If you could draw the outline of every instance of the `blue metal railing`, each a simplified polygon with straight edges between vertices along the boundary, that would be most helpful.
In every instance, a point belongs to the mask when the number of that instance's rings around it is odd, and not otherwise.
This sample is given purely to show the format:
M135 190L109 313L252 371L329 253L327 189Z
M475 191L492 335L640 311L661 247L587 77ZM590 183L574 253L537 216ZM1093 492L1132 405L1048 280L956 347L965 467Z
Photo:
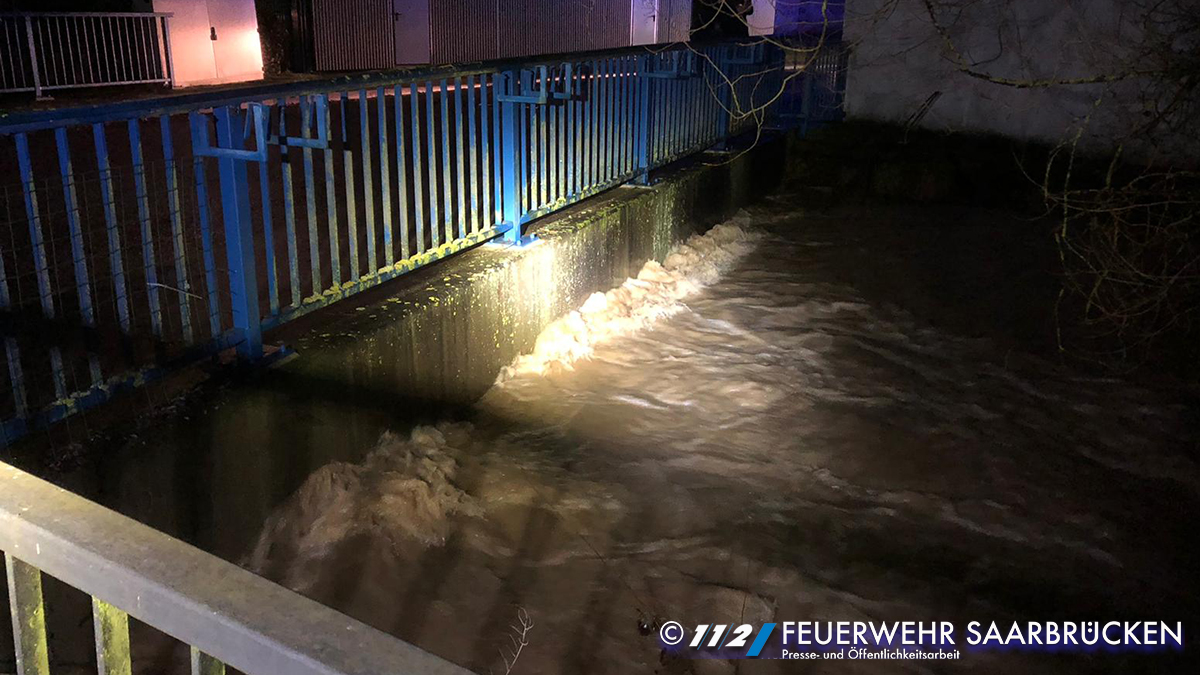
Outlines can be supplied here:
M783 65L785 82L783 95L775 113L785 125L794 127L805 133L812 128L844 119L845 115L844 105L847 67L849 58L849 49L839 42L827 43L822 41L818 44L806 44L800 42L786 52Z
M472 69L436 68L239 89L60 111L10 115L0 123L0 159L16 158L19 183L0 187L0 321L7 357L0 369L9 386L0 404L4 439L12 439L197 357L233 347L246 360L263 356L263 332L332 302L495 237L519 243L525 223L621 183L646 180L650 170L707 148L763 121L777 106L784 54L769 44L682 46L655 52L639 49L491 64Z

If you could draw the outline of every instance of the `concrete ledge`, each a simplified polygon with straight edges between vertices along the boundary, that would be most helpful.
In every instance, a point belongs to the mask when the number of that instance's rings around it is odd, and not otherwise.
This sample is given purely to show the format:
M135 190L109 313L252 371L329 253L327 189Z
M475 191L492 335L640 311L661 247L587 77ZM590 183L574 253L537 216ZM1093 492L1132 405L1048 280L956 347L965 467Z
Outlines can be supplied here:
M705 155L688 166L669 171L650 188L621 187L532 225L541 241L521 249L485 245L409 278L330 308L311 320L289 326L274 337L294 345L301 356L281 368L303 378L327 382L332 380L369 390L389 390L435 404L468 404L485 392L501 368L530 348L546 324L581 304L590 293L611 288L637 272L648 259L662 260L673 244L724 220L777 184L783 172L784 143L781 138L739 155Z

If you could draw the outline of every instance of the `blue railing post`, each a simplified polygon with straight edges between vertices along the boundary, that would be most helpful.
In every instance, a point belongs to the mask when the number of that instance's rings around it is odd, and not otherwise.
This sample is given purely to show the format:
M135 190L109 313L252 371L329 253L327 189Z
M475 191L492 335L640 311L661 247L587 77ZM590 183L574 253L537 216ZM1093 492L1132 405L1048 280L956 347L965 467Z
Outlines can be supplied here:
M771 51L775 56L774 69L773 67L775 84L770 90L772 96L780 96L772 106L771 115L778 120L783 117L783 113L784 105L782 95L783 88L786 86L787 70L787 53L784 48L777 46L772 46Z
M806 135L809 130L812 113L812 101L814 89L813 83L814 79L811 71L807 70L800 76L802 78L801 119L801 135Z
M219 176L225 234L229 282L234 330L240 333L237 348L238 357L247 360L256 360L262 357L263 348L253 241L253 235L249 196L249 186L246 162L224 154L218 158ZM242 150L245 113L228 106L219 106L215 110L218 144L222 149Z
M518 173L520 154L524 150L519 143L517 103L510 97L516 93L519 71L508 71L501 74L501 91L505 96L505 100L498 99L498 104L501 108L500 152L502 159L502 212L504 224L508 227L503 238L510 244L519 244L521 237L520 179Z
M643 55L638 58L638 102L638 127L636 131L638 168L635 182L642 185L649 185L649 173L652 163L652 151L650 131L651 127L651 97L653 92L652 79L648 74L650 67L651 55Z
M726 58L726 48L720 48L717 53L715 60L717 73L717 95L719 103L717 112L716 131L717 142L715 146L715 150L725 150L730 133L731 109L733 102L732 90L733 86L733 78L730 72L730 60Z

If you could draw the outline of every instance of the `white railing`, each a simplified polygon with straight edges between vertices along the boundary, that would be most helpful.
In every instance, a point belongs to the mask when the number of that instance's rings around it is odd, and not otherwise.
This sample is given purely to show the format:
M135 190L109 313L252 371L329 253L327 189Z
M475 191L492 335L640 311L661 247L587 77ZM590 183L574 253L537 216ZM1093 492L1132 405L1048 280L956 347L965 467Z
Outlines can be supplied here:
M226 664L247 675L472 675L467 670L301 596L229 563L8 465L0 461L0 549L4 555L19 675L49 675L50 665L42 584L43 572L92 596L99 673L131 673L129 617L135 618L191 646L191 675L224 675Z
M170 13L85 13L0 13L0 92L33 91L40 98L46 90L148 83L174 84L169 39Z

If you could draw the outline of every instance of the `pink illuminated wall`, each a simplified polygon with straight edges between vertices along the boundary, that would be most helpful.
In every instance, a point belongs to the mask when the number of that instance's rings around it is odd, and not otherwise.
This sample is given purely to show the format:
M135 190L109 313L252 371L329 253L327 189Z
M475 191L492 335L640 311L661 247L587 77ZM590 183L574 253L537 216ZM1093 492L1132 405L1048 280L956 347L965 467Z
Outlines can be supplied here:
M263 77L262 51L258 31L254 0L154 0L154 11L174 13L170 23L172 56L178 86L225 83L259 79Z

